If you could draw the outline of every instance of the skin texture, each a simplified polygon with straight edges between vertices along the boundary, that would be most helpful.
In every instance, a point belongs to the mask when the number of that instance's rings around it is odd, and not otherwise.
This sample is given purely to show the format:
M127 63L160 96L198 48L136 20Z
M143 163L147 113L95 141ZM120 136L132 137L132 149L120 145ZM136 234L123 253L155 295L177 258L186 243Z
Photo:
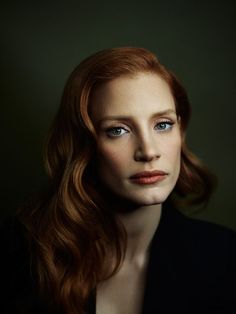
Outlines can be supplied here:
M175 107L174 100L168 86L165 81L155 74L145 73L141 73L134 77L121 77L105 84L96 90L93 98L92 107L92 119L95 125L98 135L98 173L103 183L114 193L123 199L130 201L140 206L146 205L160 204L164 202L174 187L179 176L180 164L181 138L179 123L175 111ZM154 170L160 170L167 173L165 179L160 182L152 184L141 185L130 180L130 176L143 171L151 171Z
M97 132L97 169L100 179L109 191L106 195L113 199L112 206L127 231L127 247L124 261L119 271L109 279L100 283L97 289L96 314L137 314L141 312L149 254L149 246L160 220L162 205L173 189L179 176L181 148L181 135L179 121L175 112L175 103L169 88L165 81L155 74L141 73L133 77L122 77L109 82L98 88L93 95L91 110L91 117ZM164 179L158 182L150 184L140 184L131 180L130 176L140 172L158 170L166 172Z

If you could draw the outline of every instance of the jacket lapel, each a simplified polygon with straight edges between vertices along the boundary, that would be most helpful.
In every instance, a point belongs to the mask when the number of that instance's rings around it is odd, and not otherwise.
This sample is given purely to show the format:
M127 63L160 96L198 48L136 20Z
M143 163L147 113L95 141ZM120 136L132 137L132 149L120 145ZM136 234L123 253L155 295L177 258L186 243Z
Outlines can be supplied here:
M142 313L144 314L177 313L177 308L179 314L187 313L187 305L185 301L185 292L188 288L186 273L188 273L188 249L184 247L183 235L181 225L182 214L178 213L175 209L167 208L163 208L161 219L151 244L149 263L147 272L145 293Z

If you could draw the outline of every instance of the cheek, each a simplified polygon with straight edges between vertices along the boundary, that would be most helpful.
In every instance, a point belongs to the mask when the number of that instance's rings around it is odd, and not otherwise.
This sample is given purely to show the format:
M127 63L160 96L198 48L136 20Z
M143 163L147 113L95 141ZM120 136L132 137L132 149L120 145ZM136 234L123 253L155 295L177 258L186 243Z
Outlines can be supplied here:
M119 170L123 169L127 167L128 158L127 154L127 150L121 149L119 147L101 146L98 152L98 163L103 169L104 170L109 169L114 171L115 170Z
M166 143L165 148L165 154L166 158L173 167L178 167L180 166L181 150L181 137L180 139L179 137L174 140L173 140L168 143Z

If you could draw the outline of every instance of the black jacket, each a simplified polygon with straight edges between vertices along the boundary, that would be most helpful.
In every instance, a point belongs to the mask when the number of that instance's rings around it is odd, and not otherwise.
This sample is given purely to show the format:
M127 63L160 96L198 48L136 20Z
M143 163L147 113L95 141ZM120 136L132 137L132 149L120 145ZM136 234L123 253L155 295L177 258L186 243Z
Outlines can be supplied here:
M219 225L187 217L175 209L164 207L160 222L151 244L150 257L148 268L142 314L163 314L167 313L191 314L220 313L225 314L236 313L236 232ZM34 281L30 274L28 257L26 245L21 235L21 226L16 222L8 224L4 224L1 229L2 252L1 263L1 284L5 289L2 299L3 314L40 314L49 313L37 296ZM95 314L95 292L91 296L88 306L89 314Z

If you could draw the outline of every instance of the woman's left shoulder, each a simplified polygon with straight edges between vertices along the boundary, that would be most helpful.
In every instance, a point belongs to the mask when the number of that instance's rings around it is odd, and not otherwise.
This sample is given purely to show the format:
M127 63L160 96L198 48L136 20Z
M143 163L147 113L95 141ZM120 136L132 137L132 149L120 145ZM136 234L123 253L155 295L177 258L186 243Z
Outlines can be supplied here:
M211 244L215 243L219 249L219 245L226 246L236 245L236 231L226 226L205 220L194 217L191 217L181 214L183 217L182 222L182 226L192 239L193 240L207 244L207 243Z
M219 300L214 302L218 304L217 302L222 303L222 306L225 310L221 313L235 313L235 295L236 273L236 232L232 229L216 223L190 217L183 217L182 222L182 226L185 230L183 233L187 239L184 246L187 250L190 257L189 261L194 272L195 282L199 282L199 288L205 286L204 289L206 290L205 295L218 295Z
M185 244L187 246L188 250L198 263L202 265L202 269L207 264L212 265L212 269L220 266L221 270L225 269L226 273L229 269L234 272L236 278L236 231L232 229L222 225L212 222L180 214L180 222L181 238Z

